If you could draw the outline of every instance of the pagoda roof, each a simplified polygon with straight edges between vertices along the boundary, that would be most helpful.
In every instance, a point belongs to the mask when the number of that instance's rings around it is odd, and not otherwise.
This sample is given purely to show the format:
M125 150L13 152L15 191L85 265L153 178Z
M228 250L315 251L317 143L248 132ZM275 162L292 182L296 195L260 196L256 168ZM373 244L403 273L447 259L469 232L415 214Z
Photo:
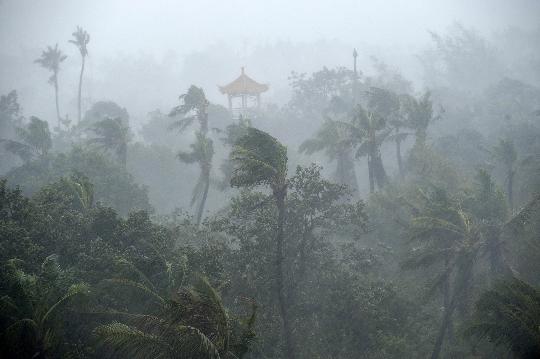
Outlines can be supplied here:
M243 66L241 69L241 75L236 79L230 83L224 86L219 86L221 93L231 95L255 95L259 94L268 90L268 84L261 84L257 82L245 74Z

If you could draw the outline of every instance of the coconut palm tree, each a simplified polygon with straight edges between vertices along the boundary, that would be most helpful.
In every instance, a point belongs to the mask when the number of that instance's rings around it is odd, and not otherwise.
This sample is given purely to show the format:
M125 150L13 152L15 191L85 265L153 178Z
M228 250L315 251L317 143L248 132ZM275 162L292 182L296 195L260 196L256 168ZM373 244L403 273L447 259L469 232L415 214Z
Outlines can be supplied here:
M55 47L48 46L46 50L44 50L39 58L34 61L52 73L48 81L52 85L54 86L55 94L55 101L57 117L59 126L63 121L63 120L60 114L59 102L58 87L58 74L60 70L60 64L68 57L63 54L56 43Z
M118 160L123 167L125 167L127 162L127 149L130 138L129 127L125 125L120 118L106 118L94 124L89 130L96 136L88 140L89 144L97 146L102 149L113 152L116 154Z
M200 167L200 174L192 193L192 197L190 205L192 206L196 203L198 203L196 221L197 225L200 225L210 185L210 175L213 153L214 155L213 141L198 131L196 134L196 141L190 145L192 151L188 152L180 151L177 155L181 161L187 164L198 163Z
M510 349L516 358L531 359L540 357L540 291L518 279L514 278L507 281L497 283L493 288L484 292L476 303L473 319L464 334L480 339L487 339L497 345L504 345Z
M3 289L7 288L8 292L0 298L0 316L2 325L0 336L0 356L8 358L38 358L59 357L56 345L56 324L58 320L57 314L74 303L77 298L87 296L89 292L88 286L83 283L71 285L66 292L58 297L51 296L51 282L59 277L61 270L58 264L56 255L51 255L45 259L41 267L41 272L39 276L30 275L19 269L22 261L13 259L4 264L2 270L2 277Z
M394 141L396 145L396 156L400 177L404 177L404 171L401 150L401 144L410 134L402 131L402 129L407 126L402 113L402 99L407 97L405 96L400 96L389 90L375 87L371 87L367 93L368 101L367 105L369 109L385 119L392 128L393 132L388 139Z
M6 150L20 157L25 163L37 157L42 158L46 157L49 151L52 147L52 140L48 125L48 122L40 120L39 118L32 116L30 119L30 123L25 127L16 128L16 134L20 140L18 141L5 139L0 139L5 145Z
M506 182L508 202L510 207L511 212L513 209L513 186L516 170L517 154L513 142L509 140L500 139L497 145L494 147L493 152L494 157L502 164L506 173Z
M249 344L254 337L253 328L255 317L255 306L241 333L233 333L231 326L233 321L229 316L223 305L220 296L204 277L198 277L194 284L191 288L177 291L171 298L164 297L157 293L149 281L143 283L122 279L108 280L109 284L117 286L123 286L134 289L152 299L157 304L158 310L153 314L147 314L113 313L128 323L115 322L98 326L94 332L102 344L114 353L116 357L127 358L146 358L150 357L169 358L193 358L208 359L231 358L242 358L249 346L242 347L239 343Z
M370 192L373 193L376 185L381 188L386 184L388 180L383 164L380 151L381 146L391 132L388 128L386 120L382 117L370 111L366 111L362 106L357 105L350 121L337 121L338 125L344 129L341 130L349 136L347 141L353 144L356 151L356 158L358 158L366 156L368 161L368 169L370 188Z
M87 45L90 41L90 37L87 31L77 25L77 30L71 34L75 39L68 41L73 44L78 48L82 58L81 69L79 78L78 95L78 112L77 123L80 123L81 119L81 104L82 86L83 76L85 65L85 59L88 54Z
M415 132L415 148L421 148L425 145L427 137L427 130L430 124L439 119L444 111L441 107L439 114L434 114L430 91L429 91L417 99L415 97L408 95L403 95L401 99L404 110L406 128L407 127L411 129Z
M173 108L168 116L174 117L178 116L182 117L171 125L171 129L176 129L180 132L184 131L192 124L196 121L199 123L199 129L196 135L196 142L191 145L192 151L188 153L182 152L178 153L178 158L185 163L198 163L200 168L200 174L199 179L193 190L191 205L197 204L197 225L200 225L209 189L211 168L213 155L213 142L208 136L208 111L209 102L206 98L202 89L192 85L185 94L180 95L180 105Z
M457 307L465 303L467 292L471 284L475 260L479 257L484 242L484 238L477 223L472 216L461 208L459 201L451 197L442 189L436 188L430 193L419 192L423 204L422 208L415 210L416 214L411 223L410 232L411 239L420 245L412 251L411 257L403 263L405 268L417 268L428 267L437 264L443 269L433 279L429 294L433 294L438 290L442 291L443 301L443 314L431 356L432 359L438 359L446 336L452 333L453 315Z
M247 134L238 139L231 153L231 157L235 165L231 182L232 187L245 187L249 188L261 185L267 186L271 189L278 213L275 241L276 245L275 250L276 264L275 271L276 285L280 314L283 323L285 347L284 357L295 359L296 358L293 342L293 335L285 290L284 275L284 244L285 238L284 227L286 219L286 206L285 202L287 194L287 149L276 139L267 133L255 128L247 128Z
M326 118L322 125L317 132L314 137L303 142L298 151L308 154L312 154L316 152L323 151L330 160L336 160L335 178L337 183L345 185L354 193L358 194L358 186L352 154L353 146L348 136L343 131L343 126L341 126L330 118Z

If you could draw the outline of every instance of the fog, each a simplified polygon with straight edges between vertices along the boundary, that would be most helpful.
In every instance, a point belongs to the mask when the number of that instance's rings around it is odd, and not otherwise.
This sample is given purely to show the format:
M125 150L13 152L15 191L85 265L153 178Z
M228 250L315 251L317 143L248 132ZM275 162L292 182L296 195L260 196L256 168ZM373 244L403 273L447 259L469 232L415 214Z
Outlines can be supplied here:
M540 2L536 0L416 0L402 1L316 0L230 1L126 0L0 0L0 358L326 358L532 359L540 356Z
M429 31L442 32L457 22L474 29L487 38L496 37L496 33L514 27L527 30L537 29L540 6L535 0L510 2L500 0L492 1L386 1L379 4L356 1L274 1L270 2L236 1L222 3L211 1L190 2L166 1L23 1L3 1L0 10L1 78L0 89L3 93L16 88L24 101L26 112L47 117L55 112L47 96L46 74L32 63L45 45L57 43L68 55L60 79L64 107L73 111L75 99L69 90L76 87L79 62L75 47L66 43L75 25L82 25L92 36L85 85L86 103L106 98L111 99L128 108L139 122L151 110L171 105L182 89L194 83L204 87L211 101L226 105L226 99L217 91L217 86L230 82L239 72L240 66L246 66L254 78L272 84L265 100L281 103L286 102L289 94L287 78L291 71L312 72L323 67L351 66L351 48L359 50L359 68L369 72L370 58L374 56L397 68L422 88L423 84L417 56L430 41Z

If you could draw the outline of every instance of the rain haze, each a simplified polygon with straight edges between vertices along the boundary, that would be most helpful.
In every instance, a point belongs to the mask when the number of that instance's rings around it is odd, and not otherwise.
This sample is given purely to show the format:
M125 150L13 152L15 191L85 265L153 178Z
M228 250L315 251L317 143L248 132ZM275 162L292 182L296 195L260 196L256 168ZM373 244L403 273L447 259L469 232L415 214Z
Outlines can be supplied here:
M369 358L495 358L540 358L540 2L535 0L284 1L0 0L0 358Z

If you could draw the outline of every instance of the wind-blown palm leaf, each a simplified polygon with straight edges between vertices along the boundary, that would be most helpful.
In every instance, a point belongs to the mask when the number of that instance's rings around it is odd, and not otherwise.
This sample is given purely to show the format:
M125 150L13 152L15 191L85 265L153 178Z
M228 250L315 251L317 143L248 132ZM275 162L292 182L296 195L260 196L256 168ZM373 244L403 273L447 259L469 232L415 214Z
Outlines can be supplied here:
M115 278L117 279L106 279L101 282L105 285L110 285L121 286L129 288L134 289L146 295L156 301L159 305L163 306L166 302L164 298L154 291L148 287L141 283L126 279L121 279Z
M248 128L246 135L238 139L231 153L231 157L235 165L231 182L232 187L240 187L245 186L250 187L265 184L270 185L275 178L282 177L286 173L287 155L287 149L273 137L263 131L253 128Z
M498 345L504 345L510 348L516 356L523 358L537 358L540 354L540 291L517 279L513 279L509 281L497 283L494 288L483 293L477 303L474 318L465 332L466 336L473 336L477 338L486 338Z
M84 283L75 284L70 286L67 293L59 300L51 306L41 319L40 324L43 327L46 322L49 318L51 316L62 306L67 304L71 300L78 296L83 296L89 294L89 286Z

